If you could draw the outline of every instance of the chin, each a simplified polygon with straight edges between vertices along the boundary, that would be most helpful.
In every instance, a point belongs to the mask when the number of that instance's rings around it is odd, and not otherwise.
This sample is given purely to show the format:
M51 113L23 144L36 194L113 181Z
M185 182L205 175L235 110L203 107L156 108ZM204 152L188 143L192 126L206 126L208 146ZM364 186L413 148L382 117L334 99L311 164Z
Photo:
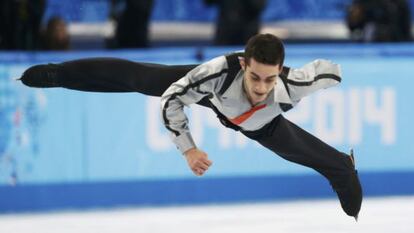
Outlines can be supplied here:
M262 99L258 99L257 102L258 103L264 101L265 101L266 98L260 98Z
M260 99L255 100L253 101L254 105L255 105L265 100L263 99L264 100Z

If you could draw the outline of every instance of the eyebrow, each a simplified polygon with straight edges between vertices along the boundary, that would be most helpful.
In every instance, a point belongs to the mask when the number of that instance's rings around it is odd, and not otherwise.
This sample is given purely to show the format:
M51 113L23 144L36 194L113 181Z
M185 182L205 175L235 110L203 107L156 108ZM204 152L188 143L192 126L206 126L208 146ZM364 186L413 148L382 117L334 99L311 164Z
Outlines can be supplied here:
M273 78L279 76L275 74L276 75L271 75L267 77L263 78L265 79L268 79ZM261 78L259 75L252 71L250 71L252 75L257 76L255 77Z

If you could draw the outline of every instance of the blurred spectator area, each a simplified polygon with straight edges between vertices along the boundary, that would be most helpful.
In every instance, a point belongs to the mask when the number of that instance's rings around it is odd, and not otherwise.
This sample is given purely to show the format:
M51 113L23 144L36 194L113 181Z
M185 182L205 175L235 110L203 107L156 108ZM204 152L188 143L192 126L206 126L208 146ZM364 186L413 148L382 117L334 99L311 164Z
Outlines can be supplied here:
M344 20L346 9L352 0L270 0L262 17L263 22L261 31L275 33L285 40L296 41L333 41L337 40L342 41L349 39L349 33ZM151 18L149 33L151 44L170 43L206 43L212 40L214 32L214 26L217 8L204 6L203 0L156 0ZM114 35L114 23L109 20L110 0L73 0L69 1L49 0L44 21L54 15L59 15L69 22L69 31L73 42L90 40L95 41L89 47L99 46L96 39L105 39ZM414 11L414 0L409 0L412 13Z

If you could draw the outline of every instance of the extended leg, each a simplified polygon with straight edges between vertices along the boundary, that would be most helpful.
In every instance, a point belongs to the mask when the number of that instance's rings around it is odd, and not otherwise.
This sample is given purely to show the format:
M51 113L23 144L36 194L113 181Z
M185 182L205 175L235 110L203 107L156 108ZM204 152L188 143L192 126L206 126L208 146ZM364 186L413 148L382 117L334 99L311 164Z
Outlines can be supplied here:
M266 147L285 159L314 169L327 178L337 193L342 207L347 214L351 216L357 217L362 203L362 189L351 157L345 154L340 152L294 124L280 115L272 122L267 127L267 131L260 136L253 138ZM253 137L250 135L245 133L246 136Z
M90 58L70 61L57 64L37 65L32 67L25 71L21 79L25 85L33 87L62 87L81 91L102 92L137 92L153 96L161 96L164 91L174 82L182 77L197 65L166 65L134 62L126 60L113 58Z

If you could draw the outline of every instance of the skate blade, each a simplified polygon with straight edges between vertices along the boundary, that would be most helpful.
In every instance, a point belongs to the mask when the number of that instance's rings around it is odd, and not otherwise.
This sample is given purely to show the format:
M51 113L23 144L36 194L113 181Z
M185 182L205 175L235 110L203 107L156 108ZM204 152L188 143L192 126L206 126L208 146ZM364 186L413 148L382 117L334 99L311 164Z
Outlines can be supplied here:
M351 148L350 153L350 157L351 161L355 168L355 163L354 152L353 148Z

